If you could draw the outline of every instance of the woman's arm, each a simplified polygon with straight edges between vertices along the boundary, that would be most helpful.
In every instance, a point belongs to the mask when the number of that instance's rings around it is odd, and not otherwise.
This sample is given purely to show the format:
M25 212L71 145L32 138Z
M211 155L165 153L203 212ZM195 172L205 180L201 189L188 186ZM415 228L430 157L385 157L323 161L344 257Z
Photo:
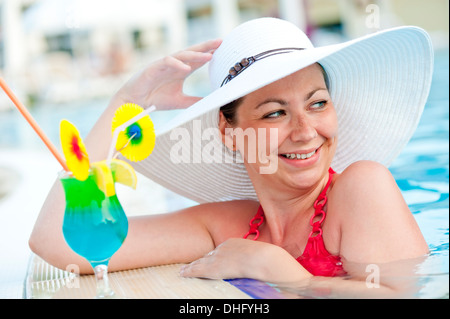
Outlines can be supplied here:
M187 265L183 266L180 271L180 275L187 277L201 277L215 279L249 278L276 283L299 282L313 276L301 266L287 251L280 247L269 243L238 238L232 238L227 240L204 256Z
M167 110L188 107L202 98L183 94L183 85L186 77L212 59L212 53L220 44L221 40L212 40L191 47L185 50L163 58L151 64L136 74L118 90L111 100L108 106L91 131L86 138L85 142L91 161L104 160L107 156L107 152L111 142L111 125L114 114L118 107L125 103L134 103L146 108L152 105L156 106L158 110Z
M110 103L85 140L87 149L91 162L102 160L106 159L109 146L111 142L111 123L115 110L124 103L132 102L145 107L156 105L158 109L184 108L199 100L199 97L186 96L182 90L185 78L196 69L200 67L210 60L213 52L220 44L221 40L213 40L192 47L157 61L151 64L132 78L115 94ZM80 266L81 271L90 271L90 266L85 260L74 253L66 244L62 234L62 225L65 203L64 193L59 181L56 181L49 194L41 210L29 240L30 247L34 252L53 264L63 268L68 264L74 263ZM130 218L130 237L133 238L138 233L138 240L142 240L140 232L147 230L143 221L138 222ZM122 266L116 268L124 267L127 263L118 261L117 264ZM114 269L114 263L112 259L110 267ZM127 246L134 242L129 240Z
M112 271L172 263L189 262L202 256L208 251L214 248L214 242L206 225L208 216L221 210L220 204L210 204L191 207L177 212L158 215L139 216L129 217L129 223L128 234L122 246L112 257L108 268ZM92 273L92 269L85 259L74 253L65 242L62 232L62 222L64 206L60 206L60 211L50 211L44 206L42 212L45 216L41 216L33 231L30 241L30 245L33 251L47 262L59 268L64 269L69 265L74 264L78 266L81 274ZM54 208L53 201L49 201ZM53 218L46 220L49 216Z

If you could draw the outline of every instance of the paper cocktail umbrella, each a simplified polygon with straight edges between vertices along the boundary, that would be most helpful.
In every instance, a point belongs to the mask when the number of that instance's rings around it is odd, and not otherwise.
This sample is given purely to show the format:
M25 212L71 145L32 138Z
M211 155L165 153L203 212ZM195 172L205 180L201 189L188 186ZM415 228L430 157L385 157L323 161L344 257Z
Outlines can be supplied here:
M142 107L132 103L127 103L118 108L115 113L112 123L113 143L115 138L114 134L117 134L117 140L114 147L126 158L131 161L141 161L151 154L155 145L155 135L153 122L147 114L154 109L150 108L144 111ZM132 124L128 124L130 120L134 122ZM132 120L138 118L140 118L135 121ZM141 119L138 115L142 115ZM122 127L126 125L126 129Z
M89 175L89 166L90 168L89 158L84 144L77 129L73 124L66 120L62 120L60 123L60 137L62 149L66 160L67 165L69 169L78 180L83 181L87 179Z

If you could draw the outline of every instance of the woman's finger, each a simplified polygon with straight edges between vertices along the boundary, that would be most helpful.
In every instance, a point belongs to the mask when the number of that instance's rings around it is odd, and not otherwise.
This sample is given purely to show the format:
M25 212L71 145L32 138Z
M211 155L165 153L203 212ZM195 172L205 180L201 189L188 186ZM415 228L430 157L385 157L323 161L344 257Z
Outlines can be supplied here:
M181 51L171 56L183 62L184 63L205 63L209 61L212 57L211 53L198 52L194 51Z
M207 41L197 44L196 44L186 49L187 50L189 51L206 52L204 53L208 52L210 53L218 48L222 42L222 40L220 39L214 39L212 40Z
M205 264L203 258L201 258L189 264L185 265L180 268L180 273L179 271L180 276L185 277L204 277L202 278L208 277L206 273L205 272L206 269Z

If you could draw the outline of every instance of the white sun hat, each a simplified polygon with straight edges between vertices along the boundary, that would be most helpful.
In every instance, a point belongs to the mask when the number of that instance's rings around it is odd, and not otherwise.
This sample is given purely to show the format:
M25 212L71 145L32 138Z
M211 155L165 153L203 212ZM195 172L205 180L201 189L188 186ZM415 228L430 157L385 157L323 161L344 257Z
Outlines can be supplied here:
M219 108L262 87L289 75L316 62L321 64L328 77L330 94L336 110L338 119L338 144L332 166L335 171L340 172L353 163L360 160L372 160L388 166L406 145L416 128L426 102L431 84L433 65L433 52L429 34L417 27L402 27L386 30L340 44L314 48L307 36L296 26L286 21L274 18L261 18L246 22L233 30L215 52L209 64L209 72L213 90L209 95L180 113L157 132L155 149L147 159L133 164L137 171L176 193L201 203L240 199L258 200L255 191L239 154L234 154L224 146L218 129L219 117ZM230 75L230 69L236 65L236 76Z

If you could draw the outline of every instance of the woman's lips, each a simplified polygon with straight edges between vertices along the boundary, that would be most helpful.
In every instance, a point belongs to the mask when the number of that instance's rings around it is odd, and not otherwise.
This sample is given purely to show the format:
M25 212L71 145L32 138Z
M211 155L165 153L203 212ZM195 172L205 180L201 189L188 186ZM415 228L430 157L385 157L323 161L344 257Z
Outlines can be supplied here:
M320 148L310 150L306 150L298 151L290 153L285 153L279 154L279 157L286 162L292 165L299 166L303 166L310 165L317 161L320 151L321 147L318 147Z

